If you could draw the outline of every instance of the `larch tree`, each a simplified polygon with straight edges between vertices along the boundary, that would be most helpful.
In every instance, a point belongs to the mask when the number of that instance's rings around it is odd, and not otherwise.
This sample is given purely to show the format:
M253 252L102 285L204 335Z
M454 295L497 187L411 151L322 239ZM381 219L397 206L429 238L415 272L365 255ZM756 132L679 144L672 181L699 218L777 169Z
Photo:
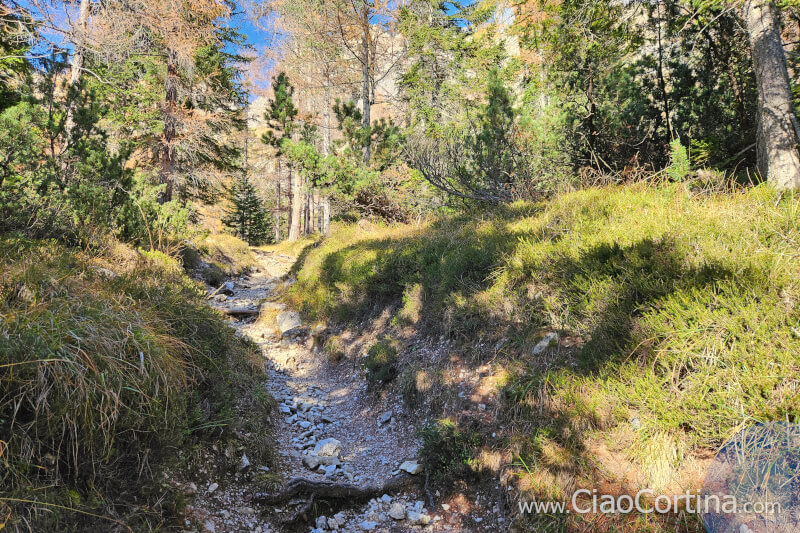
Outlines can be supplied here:
M393 72L404 56L404 47L398 38L396 8L400 5L386 0L364 0L358 1L334 0L333 35L360 70L361 76L360 98L363 129L367 132L371 129L371 109L376 100L377 85ZM371 155L370 134L364 134L365 143L362 149L362 163L368 163Z
M74 108L73 101L77 92L80 90L80 81L86 58L87 50L87 44L91 4L90 0L80 0L79 5L79 14L77 23L74 25L72 33L73 53L68 90L68 96L69 100L66 112L64 131L67 142L71 136L75 124L74 117Z
M163 188L158 201L164 203L173 199L176 183L207 181L218 171L234 168L238 149L231 140L225 140L226 133L243 128L243 93L238 81L238 71L245 58L229 51L242 44L242 38L226 24L232 14L233 5L223 0L204 0L188 3L177 0L128 0L110 2L98 24L102 24L104 33L119 36L118 45L109 52L119 58L157 58L158 76L161 80L161 101L157 108L162 120L159 129L146 134L155 140L155 155L158 178ZM133 91L142 91L142 80L133 79L131 86Z
M312 49L320 58L320 54L331 61L330 66L335 68L335 75L330 78L341 80L342 86L351 95L357 95L360 104L363 130L370 130L372 117L371 110L377 99L379 84L396 73L405 53L405 47L398 30L398 10L402 4L385 0L359 0L355 1L339 0L273 0L256 5L256 12L277 14L277 27L289 33L283 43L289 51L297 43L296 38L304 41L296 50L309 50L308 43L313 42ZM371 153L370 136L367 132L363 137L366 141L362 148L362 162L369 163Z

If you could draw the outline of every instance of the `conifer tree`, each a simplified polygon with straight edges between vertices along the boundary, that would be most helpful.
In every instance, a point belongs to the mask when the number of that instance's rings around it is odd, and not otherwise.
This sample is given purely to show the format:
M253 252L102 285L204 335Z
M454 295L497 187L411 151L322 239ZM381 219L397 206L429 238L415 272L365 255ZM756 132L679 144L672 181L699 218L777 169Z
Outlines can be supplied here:
M280 220L280 178L284 141L291 139L296 127L296 118L298 114L298 110L293 101L294 89L285 73L281 72L273 81L273 87L274 97L269 102L265 117L270 128L262 137L262 141L276 149L276 155L278 180L278 215L275 220ZM299 236L301 196L301 189L298 176L293 177L291 168L289 168L290 205L289 228L288 240L296 240Z
M223 223L235 231L237 236L251 245L258 245L270 242L272 226L269 214L265 208L263 202L259 196L255 187L244 172L232 188L230 201L232 205L223 218Z

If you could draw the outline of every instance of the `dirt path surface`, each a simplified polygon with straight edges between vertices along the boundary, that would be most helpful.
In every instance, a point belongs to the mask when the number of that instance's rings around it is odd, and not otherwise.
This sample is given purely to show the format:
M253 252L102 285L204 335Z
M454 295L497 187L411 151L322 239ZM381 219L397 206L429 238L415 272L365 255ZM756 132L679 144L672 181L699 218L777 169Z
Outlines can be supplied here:
M374 532L499 530L488 524L483 527L466 527L458 514L446 504L431 508L435 495L426 490L425 475L417 461L416 420L394 399L368 391L362 372L351 363L329 364L324 355L314 352L308 325L299 323L297 314L274 303L263 303L285 282L280 279L292 266L294 258L279 254L258 252L261 268L232 282L223 292L211 298L212 305L222 310L257 310L263 306L283 315L277 320L257 320L255 316L231 318L233 327L259 345L265 358L267 373L266 388L278 403L279 419L274 432L279 460L278 474L284 484L296 478L362 488L380 486L404 476L418 482L388 494L377 494L363 502L319 498L311 502L307 493L274 505L263 504L253 498L252 471L268 472L269 468L242 463L241 473L222 480L195 484L190 507L193 529L208 532L252 532L313 531ZM282 335L274 329L282 317L284 327L297 324Z

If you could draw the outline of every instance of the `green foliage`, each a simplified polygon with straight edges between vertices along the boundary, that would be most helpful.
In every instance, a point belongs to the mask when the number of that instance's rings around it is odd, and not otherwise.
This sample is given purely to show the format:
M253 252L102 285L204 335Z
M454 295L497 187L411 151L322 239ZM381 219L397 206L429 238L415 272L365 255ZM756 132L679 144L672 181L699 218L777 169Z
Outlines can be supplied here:
M435 477L440 477L448 475L463 475L469 471L472 464L475 451L479 444L479 436L473 431L460 429L452 420L444 419L430 422L423 427L419 432L422 443L420 455L423 459L427 471Z
M492 5L478 2L467 5L457 2L443 3L431 0L414 0L403 5L400 11L400 30L408 41L408 65L400 78L399 85L413 112L411 118L414 130L439 139L445 137L453 127L466 124L475 108L476 100L471 96L483 93L490 71L499 69L504 80L509 81L515 77L519 68L518 62L508 57L501 34L492 20Z
M236 182L231 192L231 207L226 213L222 220L225 225L234 230L239 237L250 245L260 245L268 242L272 239L273 222L269 212L265 209L264 204L255 187L244 172Z
M669 165L669 143L674 138L697 138L706 140L711 148L708 160L713 165L732 166L753 162L752 152L741 154L755 134L756 93L747 39L737 12L717 3L705 4L697 10L687 10L680 1L635 6L600 0L526 5L514 25L523 46L532 56L530 63L532 74L526 81L540 94L550 88L558 91L558 106L567 118L567 137L563 147L574 166L591 168L599 172L628 172L635 168L661 169ZM550 105L546 98L535 106L541 110ZM639 8L646 10L638 17L629 15Z
M466 186L468 191L485 191L491 197L506 199L511 199L511 189L518 172L518 152L514 143L517 113L513 106L513 96L505 84L498 76L496 71L492 71L487 86L486 104L480 109L473 132L465 138L466 161L461 163L456 162L456 179Z
M112 152L106 130L101 124L107 112L92 89L79 92L72 103L75 123L70 140L64 138L64 119L67 103L59 101L55 95L60 89L58 74L64 66L57 55L45 62L48 69L39 81L40 100L29 98L0 112L0 150L7 155L6 163L0 170L0 231L23 231L35 237L55 237L67 242L85 242L91 240L93 235L112 234L127 241L152 247L165 245L168 239L186 237L190 212L180 201L161 203L157 197L164 186L152 186L152 174L140 171L135 172L125 169L124 162L130 154L127 145L118 146ZM51 102L49 109L44 108L44 102Z
M369 166L379 171L384 170L397 161L403 142L403 136L399 128L389 119L382 118L367 127L362 126L362 113L353 101L341 102L338 98L333 107L339 129L344 137L341 153L357 165L360 161L362 150L365 146L371 146L371 153Z
M357 159L335 155L324 156L310 143L303 141L288 141L283 144L286 158L310 183L324 194L332 198L340 213L350 212L363 217L375 217L390 221L406 221L414 215L419 216L433 210L437 205L437 199L427 184L419 174L402 165L393 166L381 171L366 167Z
M26 88L26 84L30 85L31 65L26 57L30 49L31 43L30 31L33 25L30 15L27 11L16 5L14 10L9 9L4 0L0 5L3 14L0 20L0 112L19 102Z
M160 203L160 194L165 186L152 184L152 176L137 171L128 184L129 189L124 191L126 201L117 207L118 212L116 225L118 237L127 242L154 249L162 248L174 241L190 237L190 221L193 215L191 208L178 200Z
M552 193L565 183L567 163L562 153L563 136L560 116L551 114L535 117L525 116L530 109L526 102L516 108L514 94L497 70L491 70L486 83L486 101L477 108L476 117L465 126L455 126L441 139L416 136L408 151L412 166L434 185L446 193L453 200L465 201L472 206L476 201L489 204L507 202L522 198L535 198L544 193Z
M397 341L390 339L384 339L377 342L370 347L363 364L366 371L366 376L370 386L374 386L384 384L395 378L397 374L397 353L398 355Z
M32 235L54 236L73 241L85 239L93 231L116 231L123 222L120 217L130 197L125 188L130 186L130 174L123 169L125 151L111 156L107 151L107 137L98 124L102 110L89 94L74 104L75 125L71 139L63 139L64 107L53 105L48 111L35 100L23 101L2 111L0 115L0 149L7 157L0 171L0 230L26 230ZM59 57L48 62L51 68L40 81L39 90L49 99L57 89L56 75L60 69Z
M262 137L262 142L278 149L278 156L282 155L284 141L290 140L295 129L298 110L293 101L294 87L290 84L288 76L282 71L273 81L274 96L269 102L269 107L265 114L270 129Z
M714 152L714 149L710 142L698 139L690 139L690 148L689 153L690 157L689 166L695 169L701 169L707 167L710 163L711 158Z
M674 181L681 181L685 180L691 170L691 166L689 158L689 153L686 147L681 143L680 139L676 138L670 142L670 164L665 170L668 177Z

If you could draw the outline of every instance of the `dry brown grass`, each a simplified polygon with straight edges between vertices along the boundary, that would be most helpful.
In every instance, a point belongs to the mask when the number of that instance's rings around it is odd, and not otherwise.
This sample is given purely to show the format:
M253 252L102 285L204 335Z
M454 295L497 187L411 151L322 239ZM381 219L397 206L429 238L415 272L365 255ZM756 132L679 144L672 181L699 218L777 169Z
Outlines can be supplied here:
M37 530L68 529L100 515L115 516L117 503L140 501L125 513L132 513L131 521L154 525L175 508L163 491L152 485L165 464L174 460L175 450L206 438L223 438L228 433L241 391L259 399L260 362L251 346L236 338L221 316L203 304L198 286L183 276L176 262L158 251L139 255L122 246L98 254L72 250L53 244L5 238L0 244L0 433L4 441L0 456L4 469L0 490L15 512L16 524L38 524Z

